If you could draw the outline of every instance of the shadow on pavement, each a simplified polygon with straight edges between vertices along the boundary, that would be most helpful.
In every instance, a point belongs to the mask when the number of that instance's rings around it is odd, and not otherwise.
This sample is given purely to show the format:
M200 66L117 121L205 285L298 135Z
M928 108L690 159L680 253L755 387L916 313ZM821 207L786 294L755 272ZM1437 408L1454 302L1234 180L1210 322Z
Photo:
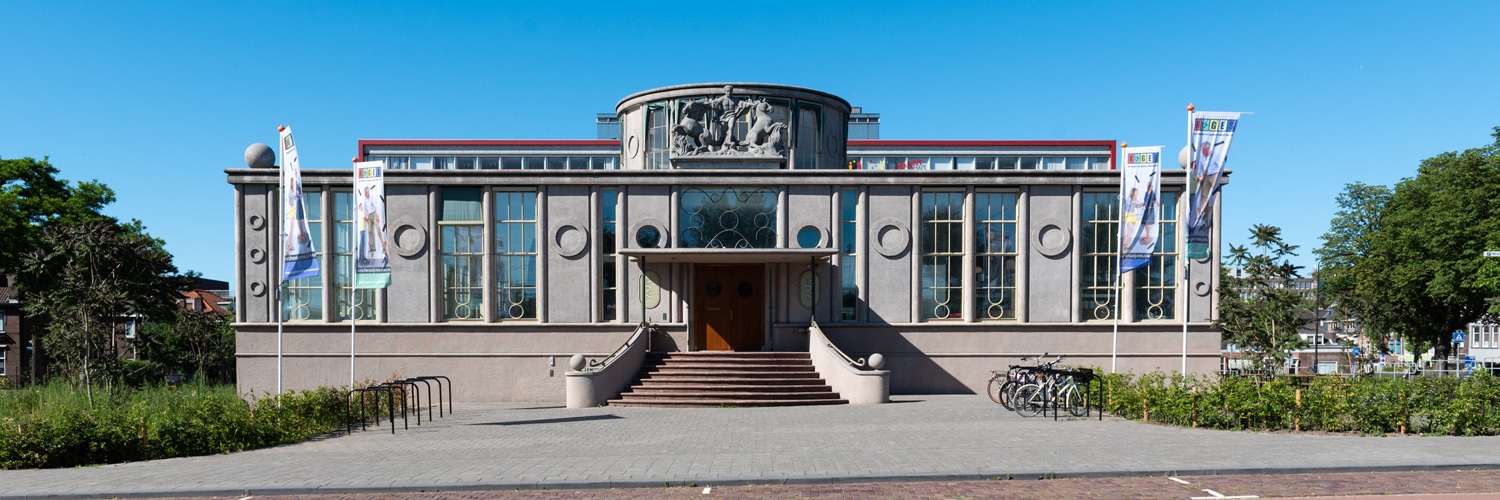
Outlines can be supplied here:
M610 420L623 418L613 414L605 415L585 416L545 419L527 420L504 422L492 422L469 424L467 425L497 425L501 426L524 425L538 424L561 423L601 420Z

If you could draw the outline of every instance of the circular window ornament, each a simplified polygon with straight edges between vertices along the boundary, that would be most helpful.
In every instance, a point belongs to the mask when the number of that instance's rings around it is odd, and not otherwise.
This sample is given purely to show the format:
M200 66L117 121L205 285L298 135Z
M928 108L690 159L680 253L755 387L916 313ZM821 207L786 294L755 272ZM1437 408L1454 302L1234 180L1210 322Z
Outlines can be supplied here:
M249 284L249 290L252 296L259 297L266 295L266 286L263 282L256 281Z
M754 292L754 288L752 284L747 281L743 281L737 285L737 294L742 298L748 298L752 296Z
M576 221L564 221L557 226L554 236L554 252L565 258L575 257L583 253L589 242L589 234L582 224Z
M638 247L643 248L660 248L662 237L661 231L654 226L647 225L637 229L635 236L635 240Z
M259 248L253 248L249 250L249 257L251 262L255 264L261 264L265 262L266 258L266 253L263 249Z
M638 157L640 152L640 144L639 137L633 134L627 139L626 148L629 158L633 159Z
M249 227L253 230L258 231L262 230L265 226L265 218L259 215L253 215L249 217Z
M897 220L890 218L884 218L874 224L875 229L872 235L873 245L877 252L884 256L894 258L906 251L910 241L909 230Z
M396 220L395 229L392 233L392 247L399 256L410 258L416 256L424 250L428 239L426 228L409 219Z
M1207 297L1211 291L1212 287L1205 281L1199 280L1195 280L1192 288L1195 295L1203 297Z
M812 225L808 225L801 228L798 232L796 236L797 243L800 248L820 248L824 238L823 231L817 227Z
M1070 249L1072 237L1070 229L1057 219L1046 218L1039 221L1032 231L1032 243L1039 253L1048 257L1058 257Z
M705 286L705 293L710 297L718 297L722 292L722 286L718 281L714 281L709 283Z

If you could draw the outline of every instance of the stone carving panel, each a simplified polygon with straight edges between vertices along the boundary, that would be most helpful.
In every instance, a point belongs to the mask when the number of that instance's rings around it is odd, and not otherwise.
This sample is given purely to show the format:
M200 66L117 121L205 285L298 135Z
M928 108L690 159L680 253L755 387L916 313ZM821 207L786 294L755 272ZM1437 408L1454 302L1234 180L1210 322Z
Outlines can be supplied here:
M733 86L725 86L723 95L680 102L677 109L678 122L671 131L672 155L677 158L710 157L785 158L785 137L788 133L786 120L777 118L777 108L764 98L741 98L733 95Z

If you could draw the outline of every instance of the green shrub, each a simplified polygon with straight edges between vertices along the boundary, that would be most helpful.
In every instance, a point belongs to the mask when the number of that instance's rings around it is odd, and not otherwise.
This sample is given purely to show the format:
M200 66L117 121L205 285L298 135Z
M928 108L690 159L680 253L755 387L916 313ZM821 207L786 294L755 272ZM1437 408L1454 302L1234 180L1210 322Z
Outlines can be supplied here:
M338 429L343 425L345 399L340 389L324 389L284 394L279 398L265 398L250 403L240 398L232 385L188 384L174 390L167 387L95 389L92 409L82 390L62 382L0 393L0 469L62 467L231 452L295 442Z
M1172 425L1228 429L1351 432L1374 435L1404 432L1441 435L1500 435L1500 381L1484 372L1462 379L1451 377L1414 377L1410 378L1368 377L1345 378L1332 376L1296 377L1186 376L1154 372L1137 376L1129 374L1104 374L1093 390L1102 391L1105 412L1124 418L1139 419Z

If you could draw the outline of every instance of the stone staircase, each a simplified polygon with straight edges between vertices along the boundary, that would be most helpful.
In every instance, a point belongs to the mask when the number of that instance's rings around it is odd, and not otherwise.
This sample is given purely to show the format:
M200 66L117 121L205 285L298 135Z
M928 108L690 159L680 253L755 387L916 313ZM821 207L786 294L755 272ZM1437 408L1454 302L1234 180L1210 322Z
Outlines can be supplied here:
M608 401L611 406L702 407L726 406L747 407L848 404L819 377L806 352L649 352L640 370L636 382L618 398Z

